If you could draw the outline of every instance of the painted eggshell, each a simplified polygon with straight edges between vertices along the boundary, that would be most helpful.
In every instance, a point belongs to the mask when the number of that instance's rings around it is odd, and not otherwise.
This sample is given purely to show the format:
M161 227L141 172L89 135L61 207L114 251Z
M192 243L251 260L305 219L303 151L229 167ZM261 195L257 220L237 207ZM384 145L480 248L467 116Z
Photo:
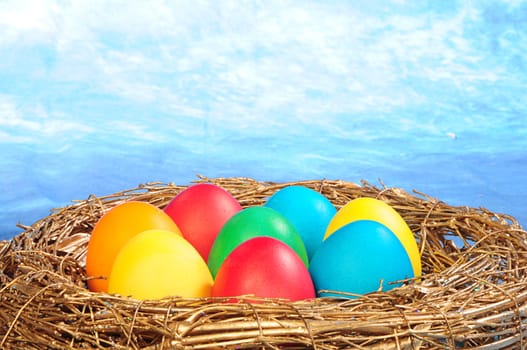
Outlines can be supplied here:
M229 192L217 185L208 183L204 183L191 186L181 192L171 200L164 210L170 216L180 229L183 235L198 251L206 262L211 247L222 226L236 213L242 209L241 205Z
M300 236L292 224L282 215L274 209L261 206L255 206L244 209L233 216L223 227L217 237L211 249L208 259L208 265L213 276L215 276L220 266L228 255L240 244L252 238L262 236L272 237L282 241L294 250L307 267L308 263L307 253L303 242Z
M314 255L309 268L314 284L319 296L328 296L351 297L337 293L321 292L325 290L348 293L352 293L356 296L379 290L386 291L401 285L399 281L414 277L412 266L408 255L403 245L393 232L384 225L372 220L359 220L343 226L326 239Z
M336 212L335 206L322 194L308 187L295 185L296 186L288 186L276 192L266 201L265 206L275 209L290 221L297 230L303 241L309 258L311 258L323 240L326 228Z
M339 228L354 221L361 220L373 220L385 225L394 233L404 246L411 260L414 276L421 276L422 272L421 259L417 243L413 234L408 225L396 210L386 203L378 199L366 197L362 197L350 201L338 211L330 222L326 230L325 239Z
M182 237L163 230L149 230L136 235L125 244L116 258L110 275L108 292L143 300L150 299L158 299L171 296L192 297L210 297L213 280L205 262L192 245Z
M253 295L258 297L279 298L287 299L292 301L313 298L315 297L315 291L311 277L304 263L288 245L272 237L255 237L242 243L228 255L218 271L212 290L212 296L223 297L228 296Z
M160 209L149 203L137 201L129 201L116 206L111 209L102 216L96 224L91 234L87 250L86 265L86 270L88 278L88 286L91 291L102 292L108 292L108 279L115 258L122 247L129 239L146 230L153 229L160 229L172 231L175 234L181 236L180 230L170 217Z

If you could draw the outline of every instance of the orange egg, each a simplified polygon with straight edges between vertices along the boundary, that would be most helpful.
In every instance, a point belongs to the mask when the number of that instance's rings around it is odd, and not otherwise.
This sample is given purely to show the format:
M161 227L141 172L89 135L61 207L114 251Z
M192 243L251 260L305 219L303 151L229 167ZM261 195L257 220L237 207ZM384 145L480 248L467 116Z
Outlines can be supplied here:
M114 260L123 245L132 237L144 231L152 229L158 229L167 230L179 235L182 235L178 227L174 222L165 212L151 204L145 202L133 201L129 201L115 207L110 210L100 218L93 230L88 244L86 262L86 271L88 278L88 286L91 291L102 292L108 292L108 278L110 274Z

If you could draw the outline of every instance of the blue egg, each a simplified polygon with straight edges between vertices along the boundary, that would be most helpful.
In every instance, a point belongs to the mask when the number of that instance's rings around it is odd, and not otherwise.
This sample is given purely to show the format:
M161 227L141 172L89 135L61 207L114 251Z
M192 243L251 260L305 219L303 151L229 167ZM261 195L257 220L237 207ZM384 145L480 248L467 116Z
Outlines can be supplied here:
M325 231L330 221L336 213L336 209L332 203L322 194L314 190L304 186L294 185L296 186L287 186L276 192L268 199L264 206L272 208L281 213L295 228L300 235L304 243L309 258L311 258L322 242L324 237Z
M335 293L325 293L319 291L324 290L352 293L361 295L379 290L382 280L382 291L387 291L401 285L401 283L389 283L413 277L413 269L409 256L401 242L393 232L384 225L378 222L370 220L358 220L344 226L336 231L324 241L311 260L309 270L319 296L354 297Z

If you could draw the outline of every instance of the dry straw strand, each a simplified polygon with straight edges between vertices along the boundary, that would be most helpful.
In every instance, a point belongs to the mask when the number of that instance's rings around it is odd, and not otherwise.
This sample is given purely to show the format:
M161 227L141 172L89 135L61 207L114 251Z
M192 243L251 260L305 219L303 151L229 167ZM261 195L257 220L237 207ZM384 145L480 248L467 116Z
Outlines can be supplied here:
M350 200L359 197L373 197L385 201L400 213L415 234L423 264L423 276L388 292L379 291L354 299L322 298L293 302L242 295L237 303L227 303L221 298L187 298L173 297L155 301L140 301L115 295L91 292L86 288L85 257L90 233L98 219L112 207L129 200L145 201L162 208L187 186L154 182L105 196L90 196L85 200L75 200L71 205L53 210L50 215L29 226L20 225L24 232L10 240L0 242L0 347L7 349L108 349L161 349L270 348L360 349L521 349L526 347L527 303L527 234L513 217L480 208L453 206L419 192L408 193L402 189L372 185L364 181L359 184L338 180L307 180L281 183L265 182L249 178L209 178L199 175L195 182L210 182L226 188L245 207L263 204L268 197L281 188L291 185L302 185L320 192L340 208Z

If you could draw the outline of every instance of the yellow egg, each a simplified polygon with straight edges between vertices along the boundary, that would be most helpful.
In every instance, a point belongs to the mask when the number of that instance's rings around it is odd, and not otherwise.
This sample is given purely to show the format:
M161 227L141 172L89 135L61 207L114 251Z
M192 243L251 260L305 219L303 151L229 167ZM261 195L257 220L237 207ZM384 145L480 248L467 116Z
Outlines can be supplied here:
M150 229L160 229L172 231L178 235L182 236L182 234L177 226L170 217L160 209L149 203L138 201L128 201L114 207L101 217L92 231L87 249L86 264L86 273L89 278L87 283L90 290L96 292L108 292L108 278L111 271L114 260L120 250L129 239L137 234Z
M404 219L393 208L383 201L373 198L362 197L352 200L342 207L335 215L330 222L326 230L324 238L325 239L338 229L343 226L357 220L372 220L383 224L391 230L397 237L404 247L410 259L415 277L421 276L422 271L421 260L416 240L413 234Z
M131 238L121 249L115 259L109 278L108 292L143 300L150 299L158 299L170 296L193 297L207 297L211 295L213 280L207 265L195 248L182 237L169 231L155 229L145 231Z

